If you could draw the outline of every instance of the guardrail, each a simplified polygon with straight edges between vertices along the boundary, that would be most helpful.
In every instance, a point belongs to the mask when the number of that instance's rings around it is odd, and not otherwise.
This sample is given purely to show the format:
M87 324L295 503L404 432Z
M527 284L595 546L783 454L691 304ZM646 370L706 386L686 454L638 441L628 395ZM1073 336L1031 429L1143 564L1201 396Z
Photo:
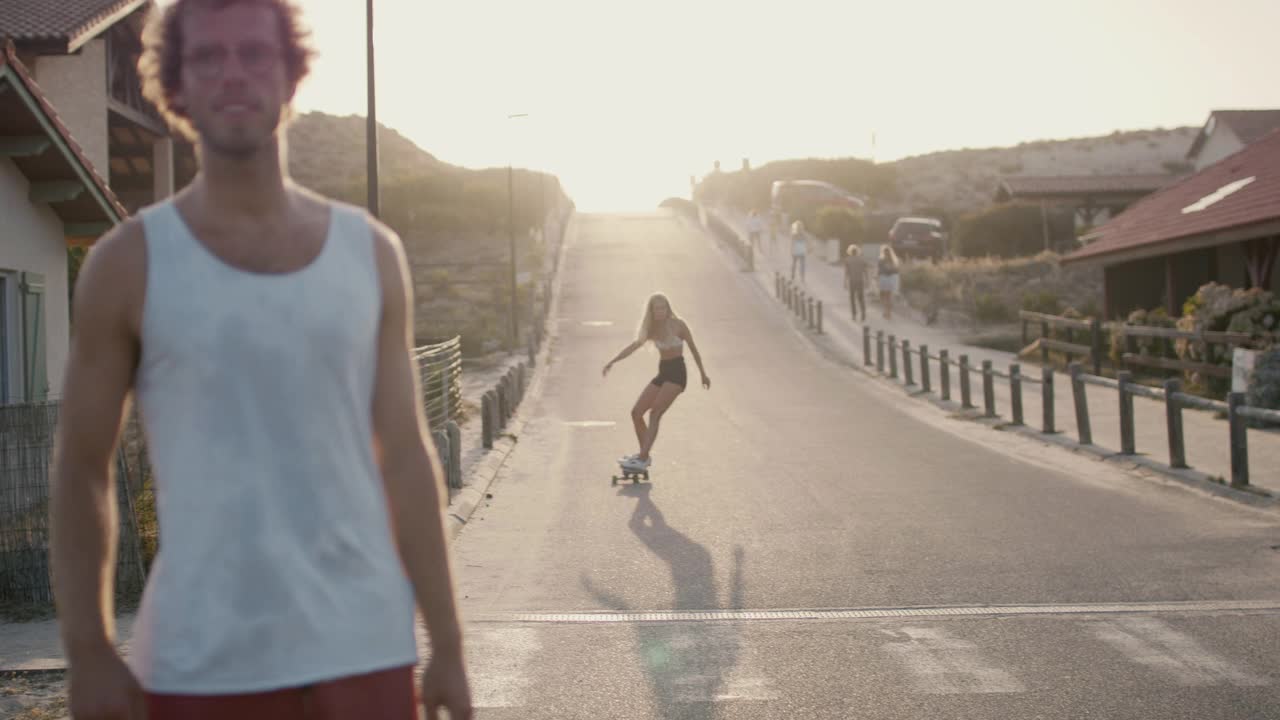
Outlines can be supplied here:
M988 359L975 369L964 354L953 361L945 348L933 355L926 344L914 349L910 342L884 333L863 325L863 365L902 383L908 388L917 387L919 394L933 393L932 363L936 363L941 381L939 395L943 402L952 402L952 369L958 373L961 409L980 410L984 418L998 418L994 385L999 381L1009 382L1011 425L1024 426L1023 385L1040 385L1043 413L1041 428L1042 434L1055 434L1055 369L1050 366L1042 366L1040 378L1023 374L1020 363L1011 363L1006 373L996 370ZM1168 466L1177 469L1188 469L1182 414L1184 407L1223 413L1227 416L1231 464L1230 485L1239 488L1250 487L1249 473L1247 420L1280 423L1280 411L1247 406L1244 393L1230 393L1226 403L1183 393L1180 380L1168 379L1161 390L1135 383L1131 372L1122 371L1116 380L1085 372L1082 363L1072 362L1069 371L1079 444L1094 445L1085 386L1092 385L1116 390L1120 416L1120 455L1136 455L1134 397L1144 397L1165 402L1169 460ZM971 378L976 371L982 381L982 408L974 404ZM913 367L919 362L920 384L916 385ZM899 373L899 352L902 360Z
M749 240L745 239L733 228L713 212L707 210L705 206L698 205L698 219L701 225L708 230L719 240L725 244L741 258L744 271L754 271L754 250Z

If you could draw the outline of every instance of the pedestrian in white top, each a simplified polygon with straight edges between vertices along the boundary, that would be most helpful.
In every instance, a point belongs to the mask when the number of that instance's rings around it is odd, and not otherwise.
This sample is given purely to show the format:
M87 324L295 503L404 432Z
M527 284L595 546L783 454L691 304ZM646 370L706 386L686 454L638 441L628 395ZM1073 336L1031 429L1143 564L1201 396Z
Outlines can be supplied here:
M185 190L111 230L89 254L75 289L73 329L52 469L52 564L59 623L69 665L70 714L76 718L257 718L349 717L406 720L417 716L413 671L416 662L415 609L422 612L433 648L419 691L429 718L473 716L445 530L443 474L424 417L413 358L413 292L400 238L361 209L329 201L290 181L281 144L290 104L311 58L297 7L287 0L176 0L155 10L145 33L140 70L146 95L175 127L198 144L202 170ZM155 474L161 546L150 570L126 663L116 651L112 582L117 523L111 465L130 398L138 401Z
M798 267L800 276L802 284L805 280L805 268L807 253L806 233L802 221L796 220L791 226L791 242L792 248L791 252L792 260L790 276L794 282Z

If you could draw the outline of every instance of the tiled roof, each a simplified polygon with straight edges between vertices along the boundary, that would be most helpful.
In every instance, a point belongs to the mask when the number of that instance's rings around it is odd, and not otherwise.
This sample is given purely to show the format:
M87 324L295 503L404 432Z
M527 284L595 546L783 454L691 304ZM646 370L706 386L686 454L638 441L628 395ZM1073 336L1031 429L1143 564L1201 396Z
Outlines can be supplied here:
M1135 251L1181 239L1188 239L1280 220L1280 130L1276 130L1236 153L1177 183L1139 201L1094 233L1095 241L1064 259L1069 262L1121 254L1130 255Z
M19 43L49 43L63 52L71 52L132 11L146 4L147 0L3 0L0 4L0 37L8 37Z
M16 78L35 99L47 119L70 150L76 163L84 169L97 189L110 207L108 215L114 212L114 220L124 219L129 214L106 182L84 153L30 74L18 58L11 41L0 41L0 72L7 68L12 70Z
M1151 193L1177 180L1178 176L1167 174L1136 174L1130 175L1025 176L1007 176L1000 180L1000 194L1011 196L1118 194Z

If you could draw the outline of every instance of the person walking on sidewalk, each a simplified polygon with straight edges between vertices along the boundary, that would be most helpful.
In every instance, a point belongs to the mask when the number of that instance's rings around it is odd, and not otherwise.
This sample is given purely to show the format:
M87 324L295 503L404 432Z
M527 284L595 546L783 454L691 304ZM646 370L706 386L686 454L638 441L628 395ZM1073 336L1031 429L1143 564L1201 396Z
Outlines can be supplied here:
M807 243L803 221L797 220L791 226L791 280L795 280L797 267L799 271L801 282L805 283L805 268L807 252Z
M899 260L891 247L887 244L882 246L877 266L878 284L884 319L891 320L893 299L899 288L900 268Z
M682 351L683 344L687 343L701 373L701 384L706 389L710 389L710 380L704 369L703 362L688 324L676 315L665 295L656 292L646 303L636 339L603 367L602 376L606 376L615 364L650 342L654 344L660 355L658 373L640 394L631 412L639 447L639 453L622 458L620 462L625 469L638 471L647 470L652 461L651 452L658 433L660 421L687 385L687 370Z
M176 720L342 717L411 720L424 702L428 717L472 718L463 640L445 534L443 473L426 424L412 354L414 299L404 249L398 236L359 208L331 201L295 185L287 176L283 145L290 105L312 55L297 7L287 0L175 0L152 11L139 67L146 96L176 128L198 145L202 170L176 197L148 207L107 233L89 254L75 290L73 327L54 453L51 495L51 549L56 609L69 665L70 714L77 718ZM155 476L161 547L150 568L126 663L116 649L112 584L117 528L112 462L130 400L137 400ZM415 610L421 611L431 642L431 657L415 700Z
M757 249L761 247L760 239L764 227L764 223L763 219L755 209L751 209L747 221L747 227L750 244L752 248Z
M861 313L861 321L865 322L866 317L865 294L865 287L869 272L869 265L866 259L862 256L861 249L857 244L850 244L846 252L844 280L844 284L849 293L852 321L859 322L859 309Z

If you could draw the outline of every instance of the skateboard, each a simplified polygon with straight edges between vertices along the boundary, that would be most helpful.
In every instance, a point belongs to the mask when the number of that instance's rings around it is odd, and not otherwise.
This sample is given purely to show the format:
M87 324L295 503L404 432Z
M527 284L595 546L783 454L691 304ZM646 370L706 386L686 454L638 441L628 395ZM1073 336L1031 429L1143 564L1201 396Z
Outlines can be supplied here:
M643 470L632 470L625 467L620 463L619 464L621 475L613 475L611 485L617 485L620 480L624 481L630 479L634 485L642 479L649 482L649 472L647 469Z

